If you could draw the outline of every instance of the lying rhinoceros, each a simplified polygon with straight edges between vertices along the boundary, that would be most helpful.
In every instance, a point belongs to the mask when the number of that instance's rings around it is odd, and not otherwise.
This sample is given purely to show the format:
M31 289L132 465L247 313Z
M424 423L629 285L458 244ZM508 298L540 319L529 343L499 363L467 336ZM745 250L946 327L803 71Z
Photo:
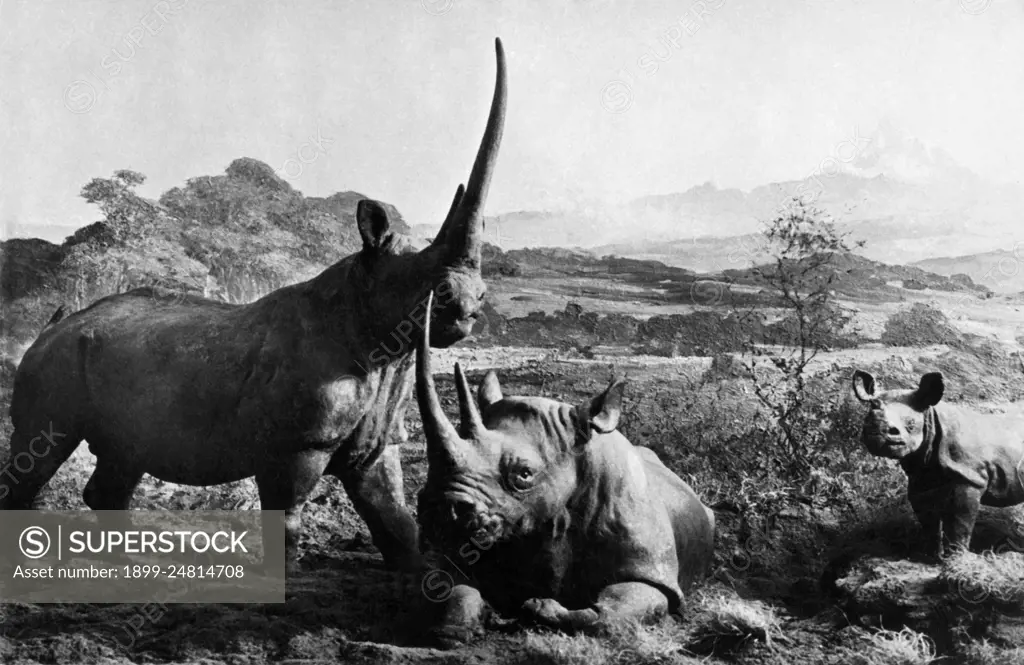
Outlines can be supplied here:
M875 377L858 369L853 376L853 390L858 399L871 405L863 426L862 440L870 452L877 456L898 459L908 478L908 497L929 541L931 553L941 557L951 548L968 548L980 506L1006 507L1024 503L1024 421L1003 416L972 413L941 401L944 391L943 375L937 372L924 374L916 390L877 390Z
M456 586L444 594L447 605L434 635L463 640L481 627L486 602L499 613L567 631L597 631L623 619L648 620L680 607L684 590L708 571L713 551L715 517L687 484L669 470L652 451L632 445L617 429L624 382L614 380L605 391L579 407L540 397L504 396L493 371L484 376L475 402L459 364L454 367L461 414L461 430L457 432L441 409L431 371L429 346L422 340L417 357L416 388L427 444L429 469L427 481L419 495L418 514L423 536L439 549Z

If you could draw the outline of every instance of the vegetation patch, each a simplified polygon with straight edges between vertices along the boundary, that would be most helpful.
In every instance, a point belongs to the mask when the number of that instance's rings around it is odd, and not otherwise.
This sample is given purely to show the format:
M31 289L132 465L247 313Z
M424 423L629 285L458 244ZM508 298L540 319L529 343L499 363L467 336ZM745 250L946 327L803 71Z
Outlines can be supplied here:
M892 315L887 321L881 337L882 342L891 346L925 346L935 344L945 344L956 349L964 346L964 339L950 322L947 316L940 310L924 303L916 303L909 308Z

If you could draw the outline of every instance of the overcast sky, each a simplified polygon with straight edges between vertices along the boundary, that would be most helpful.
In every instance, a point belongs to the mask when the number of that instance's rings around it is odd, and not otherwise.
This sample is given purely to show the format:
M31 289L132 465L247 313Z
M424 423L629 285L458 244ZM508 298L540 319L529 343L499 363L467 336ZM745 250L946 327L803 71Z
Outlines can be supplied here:
M843 140L870 132L882 116L929 143L942 146L960 162L993 181L1022 181L1024 169L1024 3L1020 0L825 0L585 1L515 0L77 0L73 1L0 0L0 179L0 222L83 224L99 217L78 195L83 183L127 167L149 176L142 193L154 197L191 177L220 173L240 155L265 161L308 196L351 189L396 204L410 223L439 223L456 185L466 177L481 135L494 83L493 37L501 36L509 59L509 103L505 137L486 213L622 201L639 195L680 191L709 180L722 187L750 188L766 182L805 176ZM323 152L306 144L319 133Z

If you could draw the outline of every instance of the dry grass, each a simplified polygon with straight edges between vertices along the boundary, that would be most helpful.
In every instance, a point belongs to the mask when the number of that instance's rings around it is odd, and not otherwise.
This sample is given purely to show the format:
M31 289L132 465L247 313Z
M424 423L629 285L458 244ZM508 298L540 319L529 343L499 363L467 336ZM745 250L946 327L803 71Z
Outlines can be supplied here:
M718 654L737 651L755 642L761 642L770 647L774 639L782 636L782 620L774 607L757 600L746 600L725 591L702 592L699 598L699 608L689 627L689 648L698 653L713 653Z
M411 665L453 658L450 662L563 663L651 665L669 663L824 663L839 646L828 640L835 630L831 618L796 606L828 603L814 591L831 546L847 549L859 541L887 542L892 536L881 523L907 523L917 532L906 505L905 480L897 467L871 458L846 441L858 415L855 409L831 431L821 465L797 492L813 499L813 506L800 512L786 499L793 482L756 456L756 446L766 444L753 436L739 381L723 379L713 386L696 387L673 365L636 369L626 431L633 443L650 446L710 503L729 503L732 507L719 511L715 567L730 572L747 601L733 593L705 590L692 595L684 621L668 620L653 626L629 626L616 635L598 638L526 631L507 638L489 634L482 642L444 657L396 645L390 627L398 601L381 602L392 582L370 559L376 555L339 482L325 478L306 509L303 545L308 559L307 578L292 587L286 607L172 607L162 620L148 627L135 652L120 654L124 662L188 662L203 658L213 662L257 662L259 658L330 658L373 643L391 655L357 662L402 662ZM7 608L6 625L19 636L0 637L0 663L22 656L28 662L90 662L103 644L88 637L89 621L128 620L133 608L74 608L82 618L67 617L51 606ZM574 402L604 385L608 364L560 359L519 366L511 352L501 376L509 394L543 394ZM192 509L256 508L258 504L251 480L208 489L174 485L146 477L136 495L135 508ZM837 663L928 663L935 648L916 632L877 633ZM84 509L80 496L95 461L83 445L51 482L45 506L57 509ZM948 571L952 579L977 578L1005 597L1024 576L1024 569L982 558L985 576L962 562ZM410 408L410 443L403 451L407 496L413 506L426 469L416 411ZM782 602L793 615L821 628L823 636L792 644L793 621L783 631ZM991 645L974 645L971 664L988 665L1016 662ZM0 466L7 455L8 420L0 421ZM728 556L735 549L745 552L750 566L738 567ZM439 384L445 399L455 394L451 380L443 377ZM0 381L0 411L9 398ZM764 591L766 580L778 585L774 591Z
M882 630L864 635L855 640L855 644L845 644L836 649L832 655L834 659L829 661L846 665L928 665L932 663L947 662L937 654L935 644L928 636L908 628L904 628L900 631Z
M869 639L870 647L868 653L862 654L863 660L859 661L859 665L927 665L936 661L936 652L935 645L931 638L908 628L897 631L882 630L871 635Z
M1005 649L992 644L984 640L964 644L960 654L963 665L1019 665L1024 662L1024 646L1011 649Z
M524 665L536 663L594 665L655 665L686 664L702 662L688 653L686 648L687 628L672 619L667 619L656 625L626 624L610 635L600 638L585 636L567 636L562 634L530 632L526 634L522 650L513 662Z
M997 553L990 551L979 554L968 552L961 552L949 558L943 563L942 578L968 602L977 604L983 600L1024 607L1024 555L1016 552Z

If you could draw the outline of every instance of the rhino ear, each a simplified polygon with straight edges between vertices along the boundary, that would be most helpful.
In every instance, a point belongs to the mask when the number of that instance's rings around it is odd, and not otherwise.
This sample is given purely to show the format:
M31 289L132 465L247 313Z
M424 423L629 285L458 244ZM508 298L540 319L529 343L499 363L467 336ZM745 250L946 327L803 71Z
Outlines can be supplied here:
M623 392L625 383L624 379L618 378L611 382L604 392L592 399L589 408L589 422L592 428L601 433L609 433L615 430L619 423L620 418Z
M873 375L867 372L860 370L856 370L852 378L852 384L853 390L856 396L860 401L865 402L870 401L876 398L876 381Z
M356 214L357 226L363 242L363 251L371 255L376 254L385 243L388 238L391 224L386 210L379 202L368 199L358 201Z
M478 402L481 412L491 405L503 399L503 396L498 378L494 370L489 370L482 380L478 390Z
M944 380L941 372L933 372L924 374L921 379L915 397L918 404L924 407L928 407L933 406L941 401L944 393Z

